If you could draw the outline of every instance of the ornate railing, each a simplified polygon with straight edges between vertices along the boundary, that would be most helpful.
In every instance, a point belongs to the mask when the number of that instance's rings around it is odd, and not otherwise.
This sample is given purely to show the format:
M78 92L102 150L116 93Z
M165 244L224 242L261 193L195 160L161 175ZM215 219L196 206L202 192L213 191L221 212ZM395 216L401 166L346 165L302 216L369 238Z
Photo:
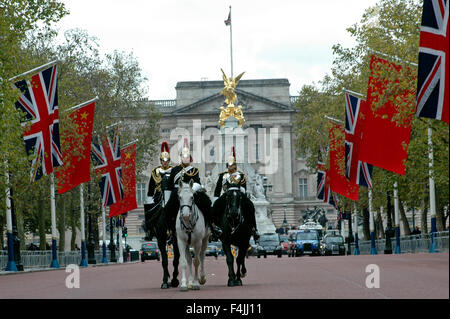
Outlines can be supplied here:
M295 105L299 97L300 96L290 96L290 102L292 106Z
M148 101L153 104L157 107L162 108L166 108L175 107L176 105L176 99L172 99L174 100L154 100Z

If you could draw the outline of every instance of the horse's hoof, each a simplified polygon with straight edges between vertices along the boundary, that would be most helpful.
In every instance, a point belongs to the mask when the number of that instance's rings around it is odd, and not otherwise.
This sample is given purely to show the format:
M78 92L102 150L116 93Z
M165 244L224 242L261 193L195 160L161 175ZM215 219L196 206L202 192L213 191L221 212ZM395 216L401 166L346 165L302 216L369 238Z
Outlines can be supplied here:
M237 286L242 286L242 282L239 278L239 280L235 280L234 285Z
M169 287L168 283L162 283L161 288L162 289L168 289Z
M192 290L200 290L200 287L197 285L193 285L192 288Z
M192 290L193 288L194 287L190 284L187 286L189 290Z
M245 278L246 274L246 272L241 272L241 277L244 278Z
M230 287L234 287L235 285L235 281L230 279L229 278L227 286Z
M171 282L171 287L175 288L178 287L179 283L180 282L176 279L172 279Z
M206 277L201 277L199 281L200 285L204 285L206 282Z
M180 289L180 291L188 291L188 287L186 286L181 286Z

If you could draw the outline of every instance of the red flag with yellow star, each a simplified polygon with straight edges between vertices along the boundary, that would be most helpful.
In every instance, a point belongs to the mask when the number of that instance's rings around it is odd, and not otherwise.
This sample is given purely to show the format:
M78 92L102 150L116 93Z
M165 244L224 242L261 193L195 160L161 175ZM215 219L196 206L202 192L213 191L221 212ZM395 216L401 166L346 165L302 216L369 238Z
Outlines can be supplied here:
M136 157L136 144L134 143L121 149L122 182L124 190L124 195L123 199L109 206L110 208L109 217L111 217L122 214L128 212L137 208L136 195L136 171L135 167Z
M62 143L63 143L63 158L64 166L57 170L56 173L58 185L58 193L61 194L68 191L81 184L90 180L90 154L93 126L94 120L95 102L92 102L76 109L69 114L69 117L75 125L75 132L65 132Z
M329 180L329 185L332 191L357 202L358 200L359 185L351 182L345 177L345 131L343 125L332 123L329 132L329 145L330 167L327 173L327 182Z

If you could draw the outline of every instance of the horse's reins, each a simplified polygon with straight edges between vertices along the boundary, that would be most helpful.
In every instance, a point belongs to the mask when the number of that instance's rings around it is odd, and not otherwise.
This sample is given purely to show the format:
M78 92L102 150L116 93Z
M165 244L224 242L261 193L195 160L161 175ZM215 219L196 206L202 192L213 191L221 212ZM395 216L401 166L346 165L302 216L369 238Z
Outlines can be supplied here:
M192 205L181 205L180 207L180 211L181 211L183 207L188 207L191 213L192 211L193 213L189 220L189 226L185 224L184 220L180 213L180 218L179 216L181 227L182 225L182 229L184 229L188 235L188 243L190 246L191 242L191 235L193 231L193 226L194 228L199 217L198 212L198 211L195 204L193 210Z
M242 217L243 219L242 213L239 213L239 222L237 226L235 227L232 226L232 230L231 235L235 234L234 233L239 227L242 223ZM226 192L234 190L239 191L240 191L239 187L238 187L232 186L234 187L229 187ZM229 206L228 202L226 204L227 208L226 208L228 212L229 210ZM242 198L239 198L239 202L241 199ZM240 209L242 209L241 206Z

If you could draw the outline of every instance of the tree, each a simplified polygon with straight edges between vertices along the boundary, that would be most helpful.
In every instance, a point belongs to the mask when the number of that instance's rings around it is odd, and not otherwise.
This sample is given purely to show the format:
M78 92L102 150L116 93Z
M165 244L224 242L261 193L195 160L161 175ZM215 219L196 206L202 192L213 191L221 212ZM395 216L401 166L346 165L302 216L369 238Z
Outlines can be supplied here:
M372 109L382 108L387 101L394 102L398 115L395 119L397 125L408 125L408 119L415 110L416 70L412 63L417 63L422 7L422 2L415 0L380 0L375 6L367 9L359 22L346 29L357 43L353 48L344 48L340 43L332 47L335 57L330 75L325 76L319 87L307 85L303 87L296 105L297 113L296 121L297 153L307 156L307 164L312 172L316 172L318 151L320 147L327 146L328 129L324 114L344 121L344 88L364 94L367 90L370 55L374 52L383 53L385 58L402 66L402 70L397 75L385 68L374 76L389 80L391 84L384 95L377 97ZM373 210L378 210L381 206L386 207L386 192L392 190L394 182L397 181L402 206L410 208L420 208L428 199L429 186L428 181L429 169L427 135L426 130L430 124L433 132L434 170L433 175L436 185L438 213L438 229L443 230L445 220L444 211L449 205L449 173L448 125L439 121L431 121L413 117L411 135L405 176L398 175L376 167L373 171ZM361 186L358 206L361 211L367 208L367 191ZM395 98L407 91L415 93L409 95L407 99ZM347 199L343 198L344 206Z

